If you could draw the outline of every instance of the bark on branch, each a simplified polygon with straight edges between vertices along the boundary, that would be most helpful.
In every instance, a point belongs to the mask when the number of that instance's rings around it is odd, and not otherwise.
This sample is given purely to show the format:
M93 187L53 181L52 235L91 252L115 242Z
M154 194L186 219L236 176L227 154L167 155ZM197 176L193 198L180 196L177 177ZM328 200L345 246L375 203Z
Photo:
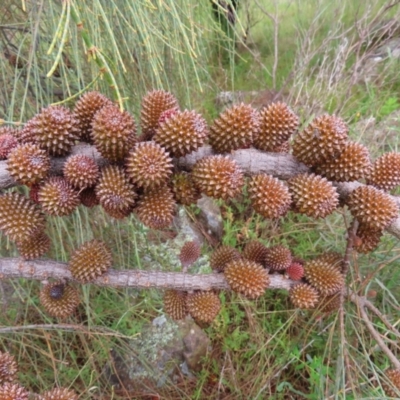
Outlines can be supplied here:
M231 290L223 274L192 274L177 272L145 271L143 270L115 270L111 269L106 273L91 283L100 286L123 288L128 287L142 289L156 288L160 289L193 290L209 290L214 289ZM49 278L60 279L74 280L66 263L58 262L51 260L41 260L25 261L18 258L0 258L0 279L24 278L35 280L45 280ZM284 289L289 290L291 286L294 282L278 274L270 276L270 289Z
M272 175L280 179L285 180L301 173L309 172L309 168L296 160L296 158L289 154L273 153L268 153L253 149L236 150L227 156L236 161L239 166L246 175L250 175L258 173L264 173ZM211 146L204 146L187 156L175 160L177 167L189 170L192 168L196 161L206 156L214 154ZM79 144L72 148L71 154L84 154L93 158L100 166L107 163L93 146L83 144ZM6 168L6 161L0 161L0 189L9 188L18 184L11 177ZM363 184L358 182L335 183L340 196L344 199L354 190ZM66 157L52 158L51 174L61 174ZM391 234L400 240L400 218L397 218L386 230ZM400 207L400 198L393 196L393 198Z

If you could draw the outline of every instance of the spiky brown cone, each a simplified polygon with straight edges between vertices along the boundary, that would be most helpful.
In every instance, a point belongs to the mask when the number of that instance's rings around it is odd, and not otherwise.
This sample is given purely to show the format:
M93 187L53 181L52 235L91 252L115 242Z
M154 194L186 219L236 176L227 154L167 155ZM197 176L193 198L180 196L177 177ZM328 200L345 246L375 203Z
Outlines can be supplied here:
M248 191L252 206L256 212L266 218L277 218L284 215L289 209L291 202L291 196L286 185L282 182L270 175L264 174L258 174L250 178Z
M99 169L95 161L90 157L81 154L77 154L69 157L66 161L63 168L63 173L65 178L69 184L78 189L84 189L95 185L99 177Z
M150 141L148 142L140 142L130 151L126 159L126 172L129 177L138 187L142 187L146 190L153 190L161 186L166 184L172 174L172 170L173 166L172 161L165 149L155 142Z
M162 90L154 90L149 92L143 97L141 107L141 125L142 131L141 140L144 141L151 140L155 134L158 126L160 117L163 112L169 110L174 110L178 111L179 107L177 99L170 93Z
M212 269L218 272L224 272L226 265L232 261L236 261L241 259L240 253L234 248L226 245L222 245L215 250L211 255L210 260L210 265Z
M340 182L356 181L366 176L369 172L371 168L371 163L368 149L364 145L349 141L344 146L342 150L335 157L327 159L327 160L319 164L315 169L317 173L327 178L328 180Z
M191 174L184 172L173 174L172 179L172 189L174 197L178 204L187 205L195 204L200 198L201 194L199 190L195 187Z
M210 127L209 140L210 144L217 153L226 153L237 149L248 148L252 143L259 130L259 117L257 112L250 105L242 104L235 105L223 112L214 122Z
M86 207L91 208L97 205L99 205L99 201L97 197L95 192L95 188L86 188L80 192L80 198L81 204L85 206Z
M255 262L243 259L243 260L232 261L225 266L224 273L226 279L233 291L240 293L251 299L254 299L260 296L264 293L270 282L269 276L267 271L262 265Z
M258 135L254 138L253 143L256 148L264 151L273 152L285 143L286 143L291 135L297 131L299 124L299 119L285 103L281 102L277 102L271 104L260 111L260 127Z
M45 392L39 396L39 400L78 400L78 396L76 393L69 389L65 388L55 388L53 389Z
M141 222L148 227L154 229L162 229L166 228L172 224L175 211L175 202L172 194L168 188L161 188L157 191L145 193L140 200L137 209L138 216Z
M26 144L20 144L17 146L9 153L7 163L7 169L12 177L20 184L22 184L30 186L39 182L47 177L50 167L50 159L45 150L41 149L35 144L28 143Z
M292 262L285 272L288 277L293 280L300 280L303 278L304 274L304 267L299 263L293 262L292 260Z
M353 245L354 249L359 253L363 253L367 254L375 250L378 246L381 239L383 235L383 231L376 231L372 230L367 226L360 224L357 230L357 237Z
M13 241L22 241L26 240L31 236L39 231L43 230L45 225L45 220L44 216L37 205L23 195L16 192L11 192L0 195L0 229Z
M241 191L243 184L243 175L240 169L237 165L235 161L220 155L208 156L203 158L196 162L192 171L193 180L196 186L200 191L208 196L219 199L226 199L235 197Z
M337 207L339 203L339 196L335 187L328 181L326 179L314 174L302 174L288 180L289 190L292 196L294 209L298 212L313 218L323 218L332 213Z
M50 239L45 232L40 232L37 234L33 235L25 241L18 241L16 244L19 253L24 260L32 260L40 257L44 255L49 249L51 244Z
M80 302L80 297L78 291L74 288L61 282L53 282L43 286L40 292L40 302L48 314L57 318L65 318L69 316L73 313Z
M76 208L79 205L80 201L78 192L62 177L51 177L40 187L38 195L39 202L46 213L53 216L65 216L71 214Z
M8 382L0 386L0 400L28 400L29 398L29 392L24 388L18 384L13 384Z
M400 185L400 153L394 152L390 152L382 155L382 156L375 160L370 173L367 178L367 183L377 188L385 191L389 191L395 188Z
M325 295L332 295L336 293L341 290L344 285L344 278L341 272L337 268L329 262L320 257L308 262L307 262L304 268L305 272L305 276L306 280L322 294Z
M343 257L344 256L339 253L335 252L328 252L321 254L318 258L319 261L323 263L329 264L331 266L335 268L340 272L342 272L343 268Z
M92 129L92 122L93 118L97 111L98 111L105 106L113 105L112 101L102 94L97 91L90 91L81 96L76 103L73 111L74 115L77 120L77 125L79 129L79 134L81 140L88 143L92 143L91 135Z
M268 251L267 247L259 241L254 240L247 243L243 251L243 257L248 260L253 261L264 266L265 260L266 255Z
M356 189L347 197L346 202L352 215L362 224L374 231L380 231L386 228L398 215L399 209L395 201L389 195L382 191L371 186L361 186Z
M104 158L106 158L112 162L122 161L137 141L136 132L136 127L134 119L128 112L124 111L121 112L117 106L109 105L102 108L93 116L91 138L96 148Z
M298 308L303 309L308 309L315 308L319 300L319 294L317 290L309 284L305 283L300 283L291 287L289 294L290 299L293 305Z
M63 156L69 153L72 147L79 138L79 132L77 126L77 121L69 109L61 106L50 106L45 108L25 125L24 130L24 138L23 142L32 141L38 144L40 148L45 149L51 156Z
M26 122L22 129L20 129L16 135L16 137L19 143L37 143L36 136L35 137L36 131L35 127L36 125L37 115L32 118Z
M323 115L316 118L301 132L296 135L292 146L294 156L300 161L310 167L316 166L320 163L338 154L344 148L348 135L348 129L342 119L332 115Z
M82 283L87 283L97 278L107 271L112 266L112 254L104 242L94 239L83 244L72 254L69 263L69 268L74 279L75 279Z
M14 357L14 356L10 355L12 354L0 352L0 385L2 385L7 382L13 382L15 381L17 377L18 367Z
M338 293L328 296L322 296L317 306L318 310L325 313L329 313L335 311L336 311L340 308L341 302L341 298L340 293Z
M208 133L207 123L201 115L193 111L184 110L176 112L159 125L153 138L155 142L156 142L170 153L172 157L182 157L196 150L203 145Z
M99 181L95 188L95 192L100 204L102 205L104 209L108 211L113 210L119 214L125 214L131 210L135 203L135 199L137 196L133 186L129 181L129 179L122 168L114 165L110 165L103 168Z
M179 320L184 319L188 315L187 304L187 292L180 291L174 290L166 290L164 297L164 310L171 318L175 320Z
M219 297L213 292L196 292L187 296L187 307L188 311L192 317L197 321L207 323L211 323L219 313L221 307L221 303Z
M6 127L0 127L0 160L3 160L7 158L10 151L18 145L18 141L15 135L15 131L13 128L5 126Z
M386 396L396 398L398 398L400 391L400 370L398 369L389 369L385 371L386 379L390 381L390 383L386 382L387 381L382 382L382 386L386 395Z
M185 242L185 243L181 249L179 256L180 261L182 266L186 268L192 265L200 257L201 251L199 243L196 241L187 241L189 242Z
M267 249L267 252L264 261L264 265L268 268L275 270L282 270L287 269L291 265L292 261L292 256L291 251L287 248L281 245L278 245Z

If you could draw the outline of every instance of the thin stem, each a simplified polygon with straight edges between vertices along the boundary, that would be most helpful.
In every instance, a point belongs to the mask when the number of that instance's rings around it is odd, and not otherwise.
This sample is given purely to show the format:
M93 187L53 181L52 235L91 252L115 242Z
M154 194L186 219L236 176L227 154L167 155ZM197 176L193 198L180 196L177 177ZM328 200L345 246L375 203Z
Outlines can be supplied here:
M64 23L62 36L60 42L60 46L53 64L46 76L47 78L51 77L56 70L58 66L61 59L64 48L66 41L68 31L69 21L70 23L71 10L70 3L68 0L66 3L66 18ZM62 14L60 24L60 29L61 27L61 21L63 21L64 17ZM54 38L58 37L58 31L54 34ZM52 48L50 47L48 54L52 53ZM63 4L63 9L64 7L64 2Z
M110 88L112 89L115 99L118 103L121 110L123 110L123 100L119 91L115 78L112 73L111 69L106 60L102 55L100 51L93 43L90 37L88 31L84 27L83 21L80 18L76 9L75 5L71 2L71 17L73 21L74 21L87 48L87 52L89 56L89 60L94 60L98 66Z
M357 220L355 219L354 218L349 229L348 230L347 244L343 261L343 267L342 272L345 277L346 277L350 267L351 262L350 260L353 249L357 231L359 225Z

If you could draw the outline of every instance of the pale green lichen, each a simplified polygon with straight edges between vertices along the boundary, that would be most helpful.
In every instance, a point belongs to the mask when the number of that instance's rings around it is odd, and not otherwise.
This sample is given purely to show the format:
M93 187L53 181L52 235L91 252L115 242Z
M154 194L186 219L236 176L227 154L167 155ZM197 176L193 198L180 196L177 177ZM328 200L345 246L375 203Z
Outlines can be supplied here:
M130 362L129 375L130 379L135 379L147 377L156 380L158 386L163 385L173 372L174 368L182 362L183 358L182 354L183 350L182 333L178 324L162 316L156 319L163 319L157 324L153 323L151 327L143 332L141 335L131 341L130 345L136 355L131 358Z

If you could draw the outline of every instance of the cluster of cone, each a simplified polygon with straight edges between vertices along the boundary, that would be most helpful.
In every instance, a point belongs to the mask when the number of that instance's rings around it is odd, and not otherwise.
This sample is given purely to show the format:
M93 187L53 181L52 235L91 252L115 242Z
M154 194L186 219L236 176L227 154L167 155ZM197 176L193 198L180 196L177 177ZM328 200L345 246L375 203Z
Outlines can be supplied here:
M0 352L0 400L27 400L31 397L30 392L18 383L18 366L14 356L6 352ZM71 390L66 388L55 388L34 397L40 400L78 400L78 395Z
M112 266L112 254L104 242L95 239L84 243L72 253L68 266L73 279L82 284L90 283L105 273ZM78 290L67 282L58 281L45 284L40 291L40 302L49 315L58 318L63 319L73 314L80 303L80 296Z
M223 272L228 283L233 290L249 298L253 299L262 295L268 286L272 274L281 274L298 283L294 284L289 293L290 299L295 307L304 309L317 308L325 312L338 309L340 298L338 294L344 285L344 278L341 272L341 265L342 259L339 254L327 253L322 255L316 259L307 262L299 258L294 257L289 249L281 245L268 247L259 241L250 241L241 252L229 246L221 246L211 255L210 264L212 269L218 272Z
M180 320L189 315L197 322L200 324L204 324L211 323L220 311L221 305L218 295L215 291L195 291L188 293L187 291L171 290L166 290L164 297L164 306L165 312L175 320ZM200 245L195 241L189 241L191 242L186 242L182 248L179 256L183 270L187 270L200 256Z
M342 273L342 257L335 253L326 253L311 261L307 261L294 257L289 249L281 245L268 247L259 241L250 241L242 251L230 246L223 245L216 249L210 256L210 266L215 273L223 273L226 280L232 290L250 299L255 299L263 295L270 282L271 274L282 274L296 282L292 287L289 293L290 299L295 307L303 309L317 308L324 313L339 309L340 303L340 292L344 285L344 277ZM217 293L210 291L189 293L185 291L169 290L165 292L164 303L166 313L176 320L182 319L190 314L195 320L205 323L211 323L218 313L220 308L220 303ZM187 242L181 250L180 257L183 267L186 268L196 261L200 254L198 244L194 242Z
M90 207L98 204L111 216L120 220L135 212L142 223L150 228L162 229L171 225L177 204L189 205L195 203L202 193L217 199L228 200L240 194L246 182L248 196L255 211L266 218L280 218L290 210L315 218L325 218L340 205L346 205L359 224L354 247L358 252L370 252L377 246L385 228L398 216L398 206L388 192L400 184L400 153L386 153L372 164L366 147L349 139L347 125L338 116L324 115L315 118L303 129L299 131L299 117L283 102L274 103L259 111L246 104L235 105L220 114L209 127L200 113L181 109L173 94L160 90L153 90L143 98L141 106L140 137L135 119L127 111L122 111L105 96L95 91L86 93L77 102L73 110L60 106L49 106L28 121L22 129L0 128L0 158L6 159L7 169L16 182L30 187L30 199L15 191L0 195L0 230L13 241L24 259L39 258L49 249L50 240L45 231L46 215L63 216L71 214L79 204ZM313 307L321 296L335 296L340 278L331 268L324 274L334 283L331 289L320 281L327 262L323 257L307 264L294 263L283 268L267 260L273 253L271 248L262 260L242 256L225 266L218 266L216 270L223 272L232 288L251 298L257 298L269 284L267 269L294 271L304 270L305 281L293 288L291 296L293 302L304 307ZM285 182L263 172L246 179L237 163L228 156L230 152L252 146L262 151L275 152L288 152L310 168L310 173L297 175ZM71 257L71 272L76 280L83 283L89 282L107 270L111 263L111 256L101 243L93 242ZM65 283L53 282L42 295L43 304L51 305L57 300L57 310L61 309L62 299L71 295L74 310L78 301L75 290ZM216 154L199 159L190 172L180 170L172 160L195 152L205 143L210 144ZM106 162L100 169L92 157L71 153L72 147L80 141L94 145ZM357 181L365 181L341 203L334 182ZM51 175L51 157L66 157L62 175ZM185 302L188 306L196 297L205 298L215 305L210 293L206 295L196 293ZM58 317L68 314L67 309L61 313L48 306L49 313ZM100 262L94 266L87 266L94 253ZM315 299L305 306L300 298ZM282 259L290 257L279 251Z
M300 174L285 182L266 174L258 174L247 179L248 194L255 211L266 218L279 218L291 210L315 218L323 218L332 213L339 205L339 197L333 182L364 180L368 184L359 188L346 200L346 204L359 223L358 240L355 247L359 252L369 252L377 246L384 229L398 216L398 207L387 193L400 184L400 153L386 153L372 164L366 147L349 139L347 126L340 118L330 115L318 116L299 132L299 117L284 103L278 101L259 111L246 104L235 105L220 114L209 127L200 113L180 109L177 99L170 92L155 90L148 93L142 100L141 108L140 135L134 118L127 111L122 111L110 100L96 91L88 92L77 101L73 110L60 106L49 106L31 119L19 130L8 127L0 127L0 159L7 159L7 169L16 182L30 187L30 200L17 193L8 193L0 197L0 229L16 243L22 258L31 259L44 255L51 243L45 232L45 215L61 216L70 215L80 203L88 207L100 204L106 212L114 218L121 219L135 211L142 224L154 229L162 229L171 225L177 204L189 205L195 203L202 193L218 199L229 199L238 195L246 182L241 169L229 156L230 152L252 146L262 151L275 152L292 152L297 159L310 167L310 174ZM185 156L195 151L208 142L216 154L199 159L190 172L180 171L173 163L173 159ZM71 156L71 149L78 142L92 143L107 162L100 169L92 157L76 154ZM66 157L62 176L52 176L50 157Z

